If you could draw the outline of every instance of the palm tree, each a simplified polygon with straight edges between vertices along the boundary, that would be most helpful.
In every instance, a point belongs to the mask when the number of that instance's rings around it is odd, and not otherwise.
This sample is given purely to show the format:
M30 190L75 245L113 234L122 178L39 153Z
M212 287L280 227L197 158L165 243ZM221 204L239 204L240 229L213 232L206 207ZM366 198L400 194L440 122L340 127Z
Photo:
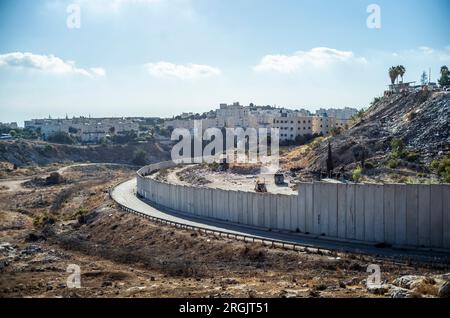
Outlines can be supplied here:
M403 84L403 75L405 74L406 70L404 66L402 65L400 65L395 68L397 68L397 72L400 77L401 77L402 81Z
M398 75L398 71L397 67L392 66L392 67L389 68L389 76L391 80L391 84L394 85L397 78L399 74Z

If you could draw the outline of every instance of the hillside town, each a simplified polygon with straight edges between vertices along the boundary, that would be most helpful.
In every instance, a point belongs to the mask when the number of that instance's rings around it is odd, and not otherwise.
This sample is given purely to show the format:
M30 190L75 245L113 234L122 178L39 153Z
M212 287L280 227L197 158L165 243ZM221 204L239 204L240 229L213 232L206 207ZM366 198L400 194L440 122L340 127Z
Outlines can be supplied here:
M214 127L219 128L280 128L280 141L294 142L301 137L327 136L335 129L342 129L347 127L352 117L358 113L358 109L347 107L342 109L332 108L318 110L313 115L310 111L303 109L296 110L285 108L278 108L270 106L256 106L252 104L243 107L238 101L230 105L220 104L218 109L202 114L184 113L169 119L138 117L99 118L83 117L48 118L32 119L24 122L24 129L35 134L40 140L64 143L70 139L85 144L98 144L119 136L129 136L133 139L150 134L154 138L169 140L171 130L179 128L193 129L195 120L200 121L203 130ZM5 131L19 129L17 123L6 123L1 125ZM148 125L149 120L164 123L155 130L153 125ZM8 133L3 133L2 139L7 140L14 138Z
M341 109L333 108L325 109L321 108L314 114L307 110L303 109L296 110L284 108L277 108L269 106L256 106L252 104L245 106L241 105L238 101L230 105L220 104L218 109L205 114L200 118L202 129L206 129L215 127L220 128L233 128L238 127L245 128L276 128L280 130L280 141L295 141L302 137L317 135L326 136L330 134L332 130L347 127L352 117L358 113L358 109L348 107ZM198 119L192 114L183 114L175 119L166 121L164 125L166 129L170 130L179 128L194 129L194 119Z

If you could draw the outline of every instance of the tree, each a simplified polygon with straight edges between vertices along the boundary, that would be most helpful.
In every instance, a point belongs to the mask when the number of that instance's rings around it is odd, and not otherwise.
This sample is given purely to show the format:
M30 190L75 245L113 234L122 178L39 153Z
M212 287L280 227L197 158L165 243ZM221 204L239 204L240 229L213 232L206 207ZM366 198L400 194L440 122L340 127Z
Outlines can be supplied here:
M450 85L450 82L449 71L448 67L444 65L445 66L442 66L440 71L441 75L440 80L439 78L438 82L441 87L448 86Z
M422 85L426 85L428 81L428 77L426 72L424 70L421 76L420 81Z
M147 157L146 153L143 149L139 149L134 152L134 154L132 162L137 165L139 166L143 166L147 164Z
M402 81L403 84L403 77L406 72L406 70L404 66L402 65L400 65L396 67L397 71L397 74L401 77Z
M68 133L60 131L61 132L56 132L49 136L48 136L47 140L50 142L64 144L74 144L75 142L75 141Z
M391 84L394 85L397 78L399 74L398 73L398 69L396 67L392 66L391 68L390 66L388 73L389 71L389 76L391 80Z
M12 138L18 137L17 136L17 132L14 130L10 130L9 134L10 134Z

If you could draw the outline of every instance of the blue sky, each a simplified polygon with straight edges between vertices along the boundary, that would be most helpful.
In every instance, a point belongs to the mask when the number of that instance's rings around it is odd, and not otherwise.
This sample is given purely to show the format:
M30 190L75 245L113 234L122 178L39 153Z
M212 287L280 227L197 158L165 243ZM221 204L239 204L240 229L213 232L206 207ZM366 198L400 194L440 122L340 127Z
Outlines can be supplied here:
M450 18L450 2L446 0L421 1L417 0L340 0L144 0L0 0L0 121L22 121L29 118L52 116L56 117L85 115L100 116L171 116L184 111L204 112L223 102L267 104L314 110L320 107L343 106L366 107L374 96L380 95L389 82L387 67L402 64L408 69L404 80L418 81L423 70L431 68L433 81L437 79L440 66L450 64ZM77 3L81 10L81 29L69 29L66 24L68 4ZM381 8L381 29L368 29L366 7L373 3Z

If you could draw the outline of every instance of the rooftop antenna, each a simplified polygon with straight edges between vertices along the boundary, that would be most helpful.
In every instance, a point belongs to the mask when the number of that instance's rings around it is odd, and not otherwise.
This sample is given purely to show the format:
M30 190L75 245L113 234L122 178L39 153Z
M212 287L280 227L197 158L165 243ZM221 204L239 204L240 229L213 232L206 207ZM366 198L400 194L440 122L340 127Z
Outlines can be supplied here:
M432 82L431 81L431 68L429 68L429 76L428 83Z

